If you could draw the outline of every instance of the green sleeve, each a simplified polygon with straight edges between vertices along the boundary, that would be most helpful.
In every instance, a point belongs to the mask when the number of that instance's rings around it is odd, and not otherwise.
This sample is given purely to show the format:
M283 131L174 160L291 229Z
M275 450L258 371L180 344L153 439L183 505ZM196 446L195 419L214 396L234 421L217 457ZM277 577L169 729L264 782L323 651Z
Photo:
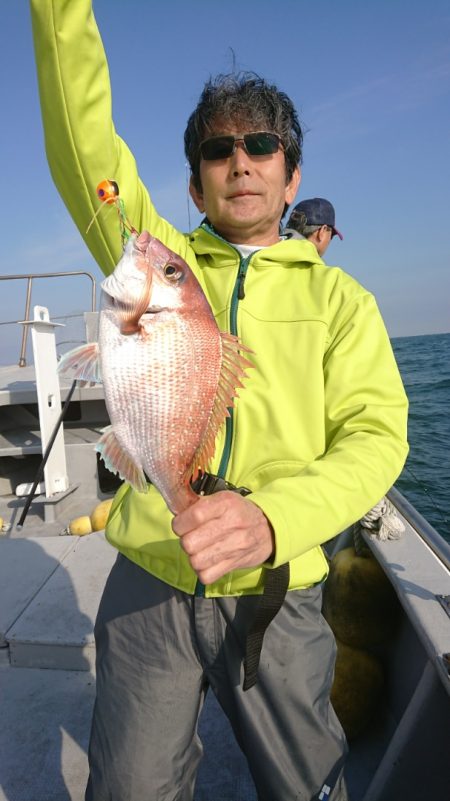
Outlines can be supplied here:
M326 449L324 453L296 476L275 480L250 497L264 512L273 525L276 538L275 566L290 560L325 542L359 519L383 497L397 479L408 453L407 436L407 400L386 330L374 298L370 293L365 292L350 300L338 313L329 331L329 340L324 359Z
M103 46L89 0L30 0L39 89L47 157L53 179L69 211L94 258L105 273L111 273L122 253L118 220L114 208L101 211L87 235L86 229L100 206L95 187L105 178L117 181L125 205L127 216L138 231L146 229L184 257L186 249L185 238L156 213L147 190L139 178L134 158L126 144L116 133L112 119L109 71Z

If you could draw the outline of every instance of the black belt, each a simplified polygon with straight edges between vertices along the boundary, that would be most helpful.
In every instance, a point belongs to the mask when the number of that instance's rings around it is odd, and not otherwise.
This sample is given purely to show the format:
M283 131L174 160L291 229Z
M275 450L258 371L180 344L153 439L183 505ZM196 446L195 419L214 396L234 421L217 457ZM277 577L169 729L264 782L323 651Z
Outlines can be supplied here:
M265 568L264 592L260 597L254 620L247 634L245 647L243 691L246 691L256 684L257 674L265 631L282 606L289 585L290 575L289 562L272 569Z
M224 479L209 473L205 472L200 474L198 478L194 481L190 483L195 492L200 495L208 495L224 490L236 492L241 495L245 496L251 493L251 490L244 487L237 487Z
M289 585L290 571L288 562L273 569L265 569L264 591L260 597L254 620L247 633L244 660L244 675L243 690L246 691L256 684L257 675L264 635L268 626L282 606ZM207 473L202 473L192 484L194 491L201 495L208 495L224 490L236 492L244 496L248 495L252 492L244 487L238 487L217 476Z

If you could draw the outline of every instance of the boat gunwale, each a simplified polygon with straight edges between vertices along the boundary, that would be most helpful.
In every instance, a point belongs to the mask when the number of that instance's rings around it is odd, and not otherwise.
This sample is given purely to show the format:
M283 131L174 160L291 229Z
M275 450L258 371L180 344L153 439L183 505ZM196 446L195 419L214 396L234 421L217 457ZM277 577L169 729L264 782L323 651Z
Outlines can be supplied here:
M450 544L443 537L420 513L406 498L397 488L393 487L387 492L387 497L416 532L445 566L450 572Z

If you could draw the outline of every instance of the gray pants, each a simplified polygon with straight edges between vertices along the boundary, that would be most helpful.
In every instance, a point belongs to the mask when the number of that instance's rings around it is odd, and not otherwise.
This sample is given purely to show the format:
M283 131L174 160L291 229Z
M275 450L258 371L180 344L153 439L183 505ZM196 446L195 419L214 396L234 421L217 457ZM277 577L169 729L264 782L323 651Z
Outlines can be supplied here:
M196 727L207 688L211 687L232 725L237 740L246 757L260 801L310 801L318 797L331 801L345 801L346 795L341 773L346 748L344 735L329 701L335 658L334 638L321 613L321 587L289 592L283 606L265 633L257 684L244 694L242 656L246 633L253 618L257 596L209 599L193 597L168 586L120 555L108 578L95 625L97 653L97 693L89 748L90 776L85 801L192 801L197 767L203 751Z

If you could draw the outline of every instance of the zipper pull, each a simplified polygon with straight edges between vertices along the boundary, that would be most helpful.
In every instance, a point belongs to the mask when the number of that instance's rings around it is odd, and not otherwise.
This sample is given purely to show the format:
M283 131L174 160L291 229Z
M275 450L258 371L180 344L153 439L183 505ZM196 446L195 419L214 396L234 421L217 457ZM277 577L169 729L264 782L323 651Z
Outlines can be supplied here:
M241 300L245 298L244 284L245 280L246 274L245 272L241 272L239 273L238 282L238 299Z

